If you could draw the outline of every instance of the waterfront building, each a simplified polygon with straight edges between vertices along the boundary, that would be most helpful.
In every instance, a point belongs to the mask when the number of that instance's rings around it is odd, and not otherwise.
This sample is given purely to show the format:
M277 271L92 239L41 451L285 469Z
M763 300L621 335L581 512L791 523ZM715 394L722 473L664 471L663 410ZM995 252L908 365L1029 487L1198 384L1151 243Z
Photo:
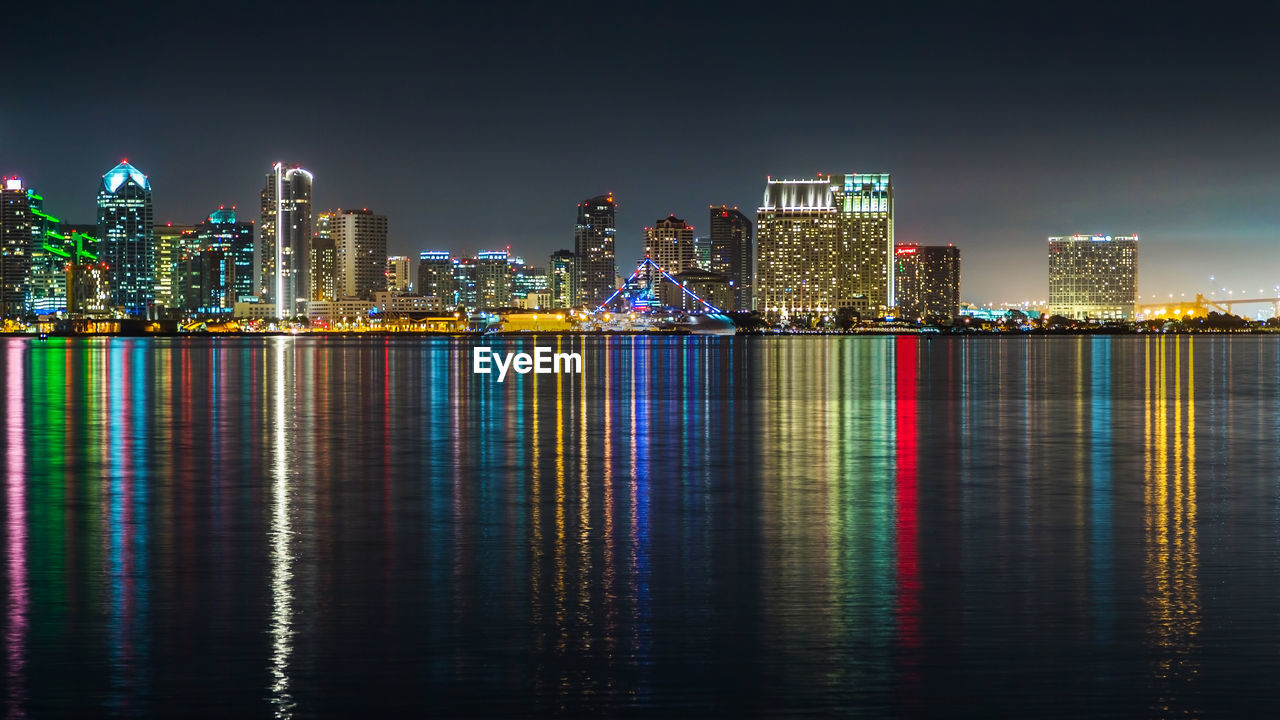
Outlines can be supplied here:
M357 324L367 324L371 313L375 312L377 307L372 299L347 298L333 301L312 301L308 303L307 316L309 321L323 323L332 323L343 322Z
M410 256L388 256L386 264L386 286L388 290L404 293L412 292L413 286L413 279L411 273L411 266L412 262Z
M730 208L723 205L719 207L710 206L710 233L709 238L710 264L704 267L726 276L733 293L733 301L725 310L753 310L754 252L752 222L736 207Z
M889 173L851 173L800 180L768 180L757 220L759 262L756 271L760 309L777 314L833 312L846 307L865 315L880 316L894 306L893 233L893 192Z
M577 277L577 292L573 304L594 307L612 295L616 288L614 284L617 272L615 250L616 224L616 203L611 193L590 198L578 204L575 237L575 250Z
M255 274L259 278L258 293L263 302L277 305L277 316L291 317L303 314L310 295L311 272L310 268L313 225L312 208L313 174L300 167L287 167L282 163L276 163L268 174L261 196L261 220L257 250L255 254Z
M1078 235L1049 237L1049 295L1048 314L1077 319L1117 320L1134 318L1136 313L1137 291L1138 236Z
M110 271L109 289L110 305L128 316L143 318L152 317L154 312L156 260L154 242L154 227L151 186L146 175L126 161L119 164L103 175L97 200L100 249L99 258Z
M645 256L650 259L669 275L675 275L695 267L694 228L683 220L671 214L666 218L657 221L654 227L644 227L645 243ZM664 305L680 307L682 293L679 288L669 283L662 283L658 272L650 267L646 269L650 285L658 290L658 299Z
M407 294L388 290L374 293L374 306L377 312L384 315L389 314L419 313L428 312L442 312L444 308L440 298L432 296L425 296L414 293Z
M563 248L552 253L549 259L548 268L548 289L550 296L550 307L557 308L569 308L574 306L574 300L577 296L577 285L578 275L576 269L576 258L573 252Z
M7 177L0 180L0 317L17 317L23 315L26 310L31 253L38 223L32 207L33 197L19 177Z
M110 285L112 276L106 263L99 261L91 261L86 259L82 262L73 261L68 265L67 282L67 309L70 314L78 316L101 316L109 313L113 305Z
M332 235L332 219L335 213L327 212L317 214L310 252L311 257L310 276L310 300L315 301L328 301L336 299L337 292L335 275L336 271L336 251Z
M960 250L953 245L939 246L924 246L916 244L899 244L895 250L895 276L897 280L897 314L904 319L949 320L958 315L960 300Z
M439 298L443 308L451 308L456 304L453 259L448 251L423 251L419 257L417 289L419 295Z
M505 251L489 251L478 253L475 264L476 300L477 308L495 308L511 306L511 290L512 280L509 262L509 253Z
M332 236L335 253L335 294L339 299L350 298L371 299L373 293L386 289L387 245L387 216L373 214L368 208L356 210L339 210L330 214L329 229Z

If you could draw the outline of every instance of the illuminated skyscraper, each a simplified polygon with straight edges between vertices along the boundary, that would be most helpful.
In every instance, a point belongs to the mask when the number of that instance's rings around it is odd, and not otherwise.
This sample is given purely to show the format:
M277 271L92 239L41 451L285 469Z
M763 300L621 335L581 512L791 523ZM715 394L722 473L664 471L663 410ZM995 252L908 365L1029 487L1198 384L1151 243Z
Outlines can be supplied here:
M694 242L694 228L683 220L671 214L667 218L659 220L653 228L644 228L645 238L645 255L668 274L673 276L696 266ZM659 273L651 268L647 268L649 286L657 289L659 298L662 304L670 306L680 306L683 292L673 284L668 282L660 282Z
M236 302L250 302L255 297L253 264L255 240L253 224L237 221L235 210L222 208L209 215L205 222L182 236L178 246L184 248L175 273L176 295L184 311L204 315L231 314Z
M846 174L802 180L768 180L758 219L757 307L771 313L829 313L841 308L850 308L866 315L881 315L894 303L893 254L893 193L889 174Z
M952 245L940 246L924 246L913 244L901 244L895 248L897 291L897 313L903 319L949 320L959 314L960 290L960 250Z
M19 317L25 312L28 275L36 224L32 209L32 199L20 178L7 178L0 179L0 317Z
M1049 314L1078 319L1116 320L1133 318L1136 312L1137 290L1138 236L1074 235L1049 238Z
M332 236L335 253L335 291L338 299L352 298L372 299L373 293L386 290L387 240L388 217L374 214L367 209L341 210L329 214L330 232Z
M256 275L259 279L259 295L264 302L277 304L277 315L283 318L306 314L306 303L310 297L310 270L312 231L312 195L313 175L300 167L287 168L281 163L276 163L266 178L266 183L261 195L261 222L255 262Z
M475 258L458 258L453 260L454 305L461 308L476 309L477 305L477 262Z
M156 255L155 277L156 277L155 293L156 305L168 308L178 307L176 284L174 274L183 252L182 241L183 233L195 229L193 225L175 225L171 223L165 223L154 228Z
M577 261L578 285L575 305L597 306L615 292L616 268L615 246L616 226L616 204L611 193L590 198L578 204L577 219L575 234L575 254Z
M736 310L752 310L752 302L754 246L752 240L752 222L736 208L710 206L710 270L720 273L728 277L733 297L732 303L725 309Z
M508 260L510 255L505 251L479 252L475 262L475 278L476 306L482 308L492 308L507 307L511 305L511 270Z
M407 256L388 256L386 264L386 282L387 290L405 293L410 292L413 287L413 278L411 272L411 258Z
M327 212L316 215L316 229L313 236L310 252L311 256L311 267L310 296L312 301L332 301L338 299L336 285L336 251L332 235L332 219L335 213Z
M576 284L578 280L575 255L572 251L565 249L555 251L550 257L548 268L548 285L552 301L552 308L569 308L573 306L577 291Z
M423 251L419 258L417 293L422 296L439 298L442 308L452 308L456 303L453 261L450 252L440 251Z
M149 179L138 169L126 162L122 162L104 175L97 200L100 249L99 258L108 267L110 305L121 309L126 315L134 317L151 317L154 311L156 262L154 242L152 195Z

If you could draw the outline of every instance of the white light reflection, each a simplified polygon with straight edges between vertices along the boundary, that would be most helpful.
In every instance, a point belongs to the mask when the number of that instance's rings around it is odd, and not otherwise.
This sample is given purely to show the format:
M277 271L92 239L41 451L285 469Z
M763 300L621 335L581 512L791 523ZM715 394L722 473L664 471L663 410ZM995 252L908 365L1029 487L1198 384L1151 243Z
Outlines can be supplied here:
M293 628L292 605L292 568L293 558L290 548L291 537L286 426L286 388L287 382L285 354L292 350L292 338L276 337L272 347L274 358L274 383L271 389L274 414L273 422L274 454L273 510L271 518L271 585L272 607L270 632L272 649L271 660L271 700L276 718L292 717L296 703L290 691L288 671L292 653Z

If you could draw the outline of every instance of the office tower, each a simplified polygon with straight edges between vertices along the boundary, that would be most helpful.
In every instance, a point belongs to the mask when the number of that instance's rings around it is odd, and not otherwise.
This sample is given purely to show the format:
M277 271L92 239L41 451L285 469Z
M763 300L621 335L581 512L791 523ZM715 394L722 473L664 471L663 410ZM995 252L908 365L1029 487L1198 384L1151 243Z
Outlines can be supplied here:
M453 266L453 279L455 298L454 304L459 308L475 309L477 305L477 263L476 258L460 258L452 260Z
M916 244L901 244L895 247L897 295L897 315L906 320L950 320L959 313L960 291L960 250L953 245L939 246L924 246Z
M26 297L26 311L31 314L46 315L66 311L66 268L78 241L82 247L86 241L91 253L96 244L92 237L70 238L59 232L61 225L60 220L43 212L43 197L27 187L28 202L32 219L32 229L25 287Z
M311 264L310 297L312 301L332 301L337 299L336 274L336 250L332 235L332 219L335 213L326 212L317 214L310 252L311 256Z
M175 275L177 288L175 295L183 311L200 314L231 314L236 302L252 302L256 296L255 289L254 256L255 240L253 223L238 222L235 209L220 208L209 215L203 223L182 234L176 246L182 249Z
M848 174L801 180L768 180L758 218L757 307L771 313L829 313L845 307L870 316L881 316L893 305L893 194L889 174Z
M575 255L572 251L565 249L554 251L549 259L548 272L548 287L551 297L551 307L556 308L571 308L578 293L576 285L578 278Z
M1078 319L1116 320L1133 318L1136 312L1137 286L1138 236L1078 235L1049 238L1049 314Z
M577 294L573 303L593 308L610 297L615 290L616 269L615 254L616 219L616 204L611 193L587 199L578 205L575 235L575 255L577 259Z
M338 299L353 298L371 300L373 293L386 290L387 242L387 217L373 214L369 209L351 210L339 210L328 215L335 254L335 292Z
M695 266L694 257L694 228L672 214L666 218L659 220L654 227L644 228L645 240L645 255L669 275L675 275ZM649 285L654 288L661 303L665 305L679 307L681 303L682 291L671 283L661 282L660 274L651 268L646 269Z
M183 233L195 229L194 225L175 225L171 223L165 223L154 228L156 265L155 270L155 301L157 305L168 308L179 307L176 297L174 274L176 267L181 258L183 249L181 245Z
M27 294L27 283L34 235L36 231L36 217L32 212L32 198L20 177L5 177L0 183L0 317L19 317L25 313Z
M541 269L525 263L523 257L510 257L508 261L511 279L510 296L512 300L519 299L527 299L529 295L546 292L548 285L548 277Z
M105 315L110 311L111 301L111 272L105 262L89 260L86 256L69 264L67 274L67 309L70 314L81 316L88 315Z
M423 251L419 257L417 293L423 296L439 298L442 308L450 308L457 304L455 289L453 260L449 252L439 251Z
M99 258L108 267L110 305L119 309L128 316L145 318L153 316L155 297L155 258L152 195L149 179L138 169L126 162L122 162L104 175L97 200L100 249Z
M723 274L728 278L733 298L726 310L752 310L753 306L754 246L752 240L752 222L735 207L722 206L718 207L710 206L710 270Z
M407 256L388 256L386 264L386 289L407 294L413 289L413 281L410 270L411 266L411 259Z
M511 303L511 274L508 260L510 255L505 251L479 252L475 262L475 277L476 307L489 308L510 307Z
M266 183L261 195L261 221L255 261L255 274L258 279L258 293L263 302L277 304L276 312L279 317L292 317L306 314L305 302L310 298L310 268L312 232L312 173L299 167L288 168L277 162L266 176Z

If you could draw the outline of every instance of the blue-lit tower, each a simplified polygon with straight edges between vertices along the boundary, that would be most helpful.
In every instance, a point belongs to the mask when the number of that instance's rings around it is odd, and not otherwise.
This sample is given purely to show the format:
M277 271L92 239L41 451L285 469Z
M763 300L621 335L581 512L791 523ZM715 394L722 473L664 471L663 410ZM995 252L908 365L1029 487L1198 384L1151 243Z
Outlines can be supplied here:
M148 177L125 160L103 176L97 201L100 248L99 258L107 265L110 281L110 304L132 317L150 317L153 311L155 296L155 256L153 226L152 192Z

